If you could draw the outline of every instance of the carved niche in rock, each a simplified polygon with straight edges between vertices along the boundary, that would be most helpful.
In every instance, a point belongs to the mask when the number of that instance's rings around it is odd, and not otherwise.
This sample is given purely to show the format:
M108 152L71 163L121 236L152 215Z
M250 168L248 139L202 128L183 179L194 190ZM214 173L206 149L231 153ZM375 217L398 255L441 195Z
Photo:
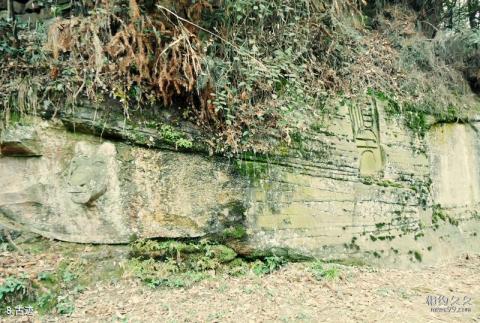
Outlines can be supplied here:
M375 99L371 99L356 105L352 105L349 110L351 119L354 139L359 153L359 168L360 176L365 177L378 176L383 173L385 162L384 152L380 142L380 132L378 111Z

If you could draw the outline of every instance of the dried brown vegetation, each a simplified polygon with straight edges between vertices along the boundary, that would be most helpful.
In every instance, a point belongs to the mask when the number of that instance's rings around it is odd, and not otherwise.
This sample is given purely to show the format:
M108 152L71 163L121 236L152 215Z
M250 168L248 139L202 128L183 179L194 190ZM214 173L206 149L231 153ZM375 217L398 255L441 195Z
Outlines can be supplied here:
M5 56L4 63L7 68L0 70L2 81L0 95L5 106L27 111L46 106L55 111L62 109L65 103L75 105L76 98L87 97L93 101L113 98L122 103L127 119L130 108L148 109L152 104L177 109L181 114L203 128L208 142L216 151L237 153L248 150L269 152L281 139L290 144L292 134L304 131L310 122L316 122L341 100L358 100L370 89L387 96L401 107L407 105L423 112L440 114L445 112L466 115L475 113L479 103L462 75L464 65L451 62L449 57L451 37L440 31L434 40L417 27L422 14L402 5L384 5L369 17L365 13L365 1L325 0L298 1L234 0L171 1L101 0L85 15L58 18L48 23L48 30L19 33L19 49ZM276 138L272 144L264 138ZM38 95L37 99L29 98L34 94Z
M93 80L94 90L92 94L99 90L111 90L116 98L123 100L128 100L128 93L136 86L153 90L157 97L162 99L164 105L171 105L174 96L183 95L194 91L197 78L201 70L201 44L196 33L179 22L173 22L176 18L166 14L162 17L142 15L139 7L135 0L129 0L129 16L122 16L116 15L107 2L102 11L96 11L89 17L76 17L68 19L59 19L50 26L46 49L50 51L55 59L59 60L62 54L67 54L69 63L73 63L78 71L96 71ZM188 10L198 9L198 4Z

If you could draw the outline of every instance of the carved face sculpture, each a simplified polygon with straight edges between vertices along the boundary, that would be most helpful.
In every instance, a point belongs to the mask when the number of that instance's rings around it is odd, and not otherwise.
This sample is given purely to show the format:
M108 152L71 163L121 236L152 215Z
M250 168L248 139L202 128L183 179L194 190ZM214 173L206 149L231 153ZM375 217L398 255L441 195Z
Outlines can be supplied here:
M115 147L111 144L103 144L97 149L83 142L79 142L75 148L75 156L70 163L67 173L67 177L68 193L70 193L72 201L78 204L82 204L86 205L90 204L99 198L107 191L108 183L107 169L109 162L115 153Z

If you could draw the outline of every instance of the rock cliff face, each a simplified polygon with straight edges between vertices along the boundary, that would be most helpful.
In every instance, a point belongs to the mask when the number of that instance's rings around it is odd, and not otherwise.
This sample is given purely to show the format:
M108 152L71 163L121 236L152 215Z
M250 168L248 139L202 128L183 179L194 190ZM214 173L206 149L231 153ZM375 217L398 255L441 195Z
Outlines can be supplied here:
M63 122L30 117L2 132L0 167L0 224L11 228L28 230L56 239L85 243L126 243L133 237L157 237L176 238L220 235L233 228L243 227L248 235L230 242L239 253L260 254L273 252L293 256L313 256L325 258L360 258L371 262L400 265L432 262L470 250L478 250L480 227L480 139L475 121L469 124L435 124L424 138L417 137L399 121L388 117L381 102L373 100L338 108L336 114L326 122L328 128L311 126L311 130L295 135L292 146L279 144L275 154L268 156L245 155L237 160L206 156L207 148L195 142L195 130L179 134L164 124L155 130L144 124L129 125L87 109L59 117Z
M251 188L251 203L247 213L247 219L254 232L250 240L253 245L267 249L281 246L325 258L346 258L360 256L374 262L402 264L417 263L430 263L458 253L476 249L480 246L478 238L480 202L478 191L480 170L479 165L479 139L475 124L434 124L425 139L420 139L398 121L387 118L381 103L348 108L344 107L339 109L335 118L325 123L331 125L328 129L315 133L305 134L303 144L303 156L286 156L287 162L270 166L267 174ZM318 150L321 146L324 152L321 158Z
M6 141L2 144L1 173L3 188L0 194L0 212L3 222L11 226L25 228L46 236L67 241L101 243L125 243L134 235L144 237L199 237L215 231L224 224L237 221L235 211L241 195L241 186L229 177L229 170L225 165L201 156L184 154L168 151L152 150L101 140L96 137L67 132L63 127L45 122L36 122L28 126L18 126L14 129L19 141ZM31 142L33 129L36 141L34 158L25 147L25 153L16 147L29 145L23 141L22 134L28 134Z

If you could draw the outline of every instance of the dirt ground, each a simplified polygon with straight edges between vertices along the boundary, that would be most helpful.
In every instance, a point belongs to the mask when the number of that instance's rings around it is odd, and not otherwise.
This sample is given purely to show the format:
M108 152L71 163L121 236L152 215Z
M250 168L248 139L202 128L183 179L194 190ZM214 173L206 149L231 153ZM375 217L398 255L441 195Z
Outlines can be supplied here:
M439 266L416 269L379 269L363 266L351 266L335 265L339 273L338 278L317 280L313 277L308 263L291 263L270 275L260 276L250 273L240 277L219 276L200 282L189 288L163 288L153 289L133 279L122 276L116 280L97 280L75 296L73 313L68 316L46 316L0 317L1 322L480 322L480 255L469 255ZM36 271L36 266L54 268L58 261L76 255L73 249L61 255L50 248L48 252L37 252L22 256L8 251L0 255L0 267L3 273ZM96 262L100 259L116 259L115 249L108 250L89 258L93 250L86 247L81 256ZM448 301L448 305L433 305L434 301ZM101 270L105 262L93 263Z
M434 268L427 268L420 270L375 270L360 268L342 268L342 279L329 282L318 282L310 277L302 264L293 264L276 273L261 278L252 276L242 278L205 282L186 290L152 290L141 288L134 284L100 285L85 292L76 302L77 310L71 320L102 321L114 321L122 319L129 322L143 322L150 321L154 318L164 322L268 322L272 321L289 322L299 321L316 322L439 322L480 321L480 257L476 256L467 260L463 259L456 263ZM426 300L429 295L455 296L462 299L466 296L471 298L471 313L433 313Z

